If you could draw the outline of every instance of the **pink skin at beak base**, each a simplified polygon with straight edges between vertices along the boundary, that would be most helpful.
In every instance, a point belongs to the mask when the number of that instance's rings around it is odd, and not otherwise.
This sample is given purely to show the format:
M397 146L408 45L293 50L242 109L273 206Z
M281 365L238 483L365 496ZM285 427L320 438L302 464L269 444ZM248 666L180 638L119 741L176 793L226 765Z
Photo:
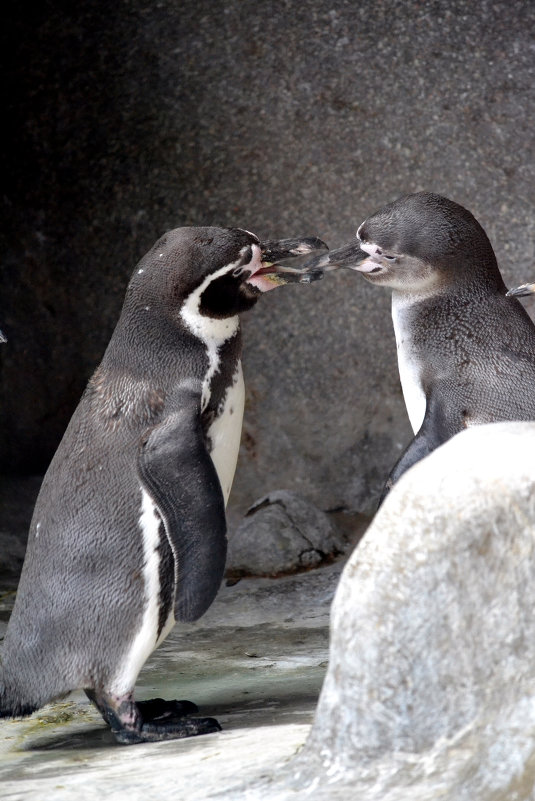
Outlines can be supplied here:
M245 282L257 288L264 293L274 289L282 283L284 283L276 280L276 276L258 275L253 274Z
M375 269L380 266L379 264L370 257L366 259L358 264L349 268L349 269L360 272L367 273L371 272Z

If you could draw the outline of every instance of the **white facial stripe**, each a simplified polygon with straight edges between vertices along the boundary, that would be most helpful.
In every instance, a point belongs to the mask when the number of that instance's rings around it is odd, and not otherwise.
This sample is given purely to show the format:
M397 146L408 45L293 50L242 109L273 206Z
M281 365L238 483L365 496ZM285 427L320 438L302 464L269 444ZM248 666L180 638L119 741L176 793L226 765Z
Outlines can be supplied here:
M216 319L200 314L200 307L202 295L211 282L222 276L234 270L239 266L246 270L253 272L262 267L260 247L254 244L251 247L252 254L251 259L248 263L241 265L241 258L208 275L197 289L189 295L182 307L180 315L187 326L193 334L205 343L208 360L208 369L203 381L201 408L203 411L210 401L210 387L212 379L219 369L220 362L219 353L220 348L224 343L235 335L239 327L239 319L238 315L231 318Z
M239 259L234 262L226 265L207 276L197 289L192 292L186 299L180 311L180 316L194 335L205 341L212 340L217 341L221 344L232 336L237 330L239 323L238 316L223 319L211 318L200 313L200 307L202 295L210 283L239 266L241 260Z
M381 265L371 259L366 259L350 269L364 273L369 273L381 266ZM375 243L363 242L359 240L359 246L362 251L366 252L372 256L376 254L380 250Z
M359 246L361 250L362 250L372 255L376 254L379 249L377 245L374 243L367 242L363 242L361 241Z
M249 231L246 229L239 228L236 230L239 230L244 232L255 238L257 241L257 242L259 241L257 236L253 233Z
M264 266L262 262L262 254L261 250L259 246L255 244L251 245L252 252L252 256L250 262L243 267L250 271L252 275L259 270Z

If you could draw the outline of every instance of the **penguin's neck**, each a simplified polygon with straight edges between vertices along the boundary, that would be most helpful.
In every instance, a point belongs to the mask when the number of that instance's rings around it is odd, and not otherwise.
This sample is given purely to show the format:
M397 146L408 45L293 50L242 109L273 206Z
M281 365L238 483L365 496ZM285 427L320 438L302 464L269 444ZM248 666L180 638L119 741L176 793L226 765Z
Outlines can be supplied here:
M202 293L213 279L213 275L207 277L203 283L185 299L180 311L180 317L188 330L205 345L208 362L208 369L203 380L202 403L202 411L206 408L210 400L210 390L213 376L220 370L221 359L220 355L221 349L225 343L235 336L239 329L239 316L220 318L214 318L201 314L200 309Z
M207 439L210 444L210 454L217 472L226 505L233 481L239 451L245 395L240 357L241 346L239 340L237 360L232 364L233 374L226 377L231 380L226 385L223 396L218 399L217 391L213 398L213 384L217 382L217 374L225 373L225 346L238 334L240 322L238 315L220 319L203 315L200 311L203 292L218 273L207 277L203 283L185 299L180 311L180 318L187 329L205 345L208 362L207 370L202 382L201 411L206 412L214 401L218 407L216 415L207 432Z
M181 318L187 329L206 344L207 348L219 348L228 340L232 338L238 330L240 321L238 315L228 318L218 319L202 315L195 307L189 305L189 298L182 308L180 314Z

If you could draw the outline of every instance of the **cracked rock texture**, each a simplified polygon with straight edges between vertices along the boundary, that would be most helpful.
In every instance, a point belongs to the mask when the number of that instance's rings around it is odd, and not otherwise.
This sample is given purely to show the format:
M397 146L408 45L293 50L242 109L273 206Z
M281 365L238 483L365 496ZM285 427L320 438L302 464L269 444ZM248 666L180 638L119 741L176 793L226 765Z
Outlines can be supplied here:
M535 782L535 616L535 423L499 423L463 431L405 474L395 486L344 569L332 606L329 666L308 743L295 764L295 779L299 786L319 788L353 786L354 796L364 801L431 798L459 801L478 799L532 799Z
M488 232L509 285L531 280L535 259L534 4L519 0L417 0L356 3L352 0L315 3L187 0L33 4L6 0L0 30L5 81L0 230L2 254L0 326L9 340L0 346L0 451L3 471L43 472L92 371L99 361L118 316L128 276L136 262L164 230L183 224L238 225L268 237L317 234L334 247L351 238L366 215L405 192L426 189L446 194L472 210ZM247 405L243 446L231 504L242 512L273 487L288 487L321 507L370 512L387 473L411 435L398 382L388 292L367 285L359 276L342 272L314 285L282 287L266 296L244 320Z
M229 577L250 576L274 576L297 572L318 566L344 552L347 545L340 533L334 528L326 514L295 493L280 490L272 492L260 499L249 509L243 522L229 539L226 573Z

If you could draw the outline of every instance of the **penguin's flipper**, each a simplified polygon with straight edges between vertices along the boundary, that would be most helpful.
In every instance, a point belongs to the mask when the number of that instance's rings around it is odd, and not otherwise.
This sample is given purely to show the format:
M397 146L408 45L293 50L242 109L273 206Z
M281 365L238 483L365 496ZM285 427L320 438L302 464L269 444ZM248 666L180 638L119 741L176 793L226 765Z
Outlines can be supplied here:
M188 622L196 620L208 609L215 597L223 577L227 546L224 498L214 464L206 448L200 416L200 393L186 386L173 397L173 412L144 436L139 453L138 468L142 482L152 498L163 521L175 560L177 581L175 603L175 619Z
M422 430L423 426L409 444L394 466L384 486L379 502L380 507L393 486L407 470L419 461L432 452L433 448Z
M461 419L456 427L453 420L449 405L442 395L440 389L427 397L426 411L422 425L394 466L384 486L379 503L381 505L392 487L407 470L449 439L453 435L462 429Z

